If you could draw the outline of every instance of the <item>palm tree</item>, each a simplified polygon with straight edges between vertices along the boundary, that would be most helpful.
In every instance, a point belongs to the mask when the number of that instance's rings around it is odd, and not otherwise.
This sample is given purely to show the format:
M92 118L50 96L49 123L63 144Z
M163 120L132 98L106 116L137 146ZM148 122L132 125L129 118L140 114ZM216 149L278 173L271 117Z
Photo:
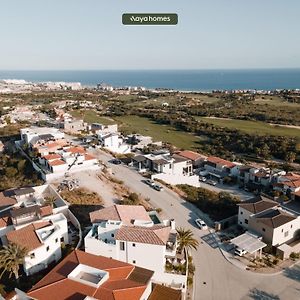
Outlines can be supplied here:
M192 249L194 249L196 250L199 244L199 243L193 236L193 234L191 230L189 229L185 229L181 227L176 229L177 230L178 240L178 249L180 253L184 248L188 251Z
M1 275L0 273L0 277L1 279L3 275L6 271L7 272L9 273L9 277L10 279L13 274L18 282L19 276L19 268L20 264L23 264L25 256L26 256L28 252L27 249L19 245L12 243L11 243L6 246L2 246L4 247L0 250L0 269L3 269Z

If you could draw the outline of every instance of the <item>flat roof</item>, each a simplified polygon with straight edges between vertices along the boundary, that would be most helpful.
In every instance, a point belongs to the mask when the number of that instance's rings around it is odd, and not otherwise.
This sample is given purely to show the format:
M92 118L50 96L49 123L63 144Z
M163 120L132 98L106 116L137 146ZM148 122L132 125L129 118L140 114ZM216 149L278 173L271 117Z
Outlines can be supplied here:
M244 234L240 235L235 238L231 239L231 243L240 248L246 251L251 254L267 246L267 244L266 244L260 240L259 241L259 237L249 232L245 232Z

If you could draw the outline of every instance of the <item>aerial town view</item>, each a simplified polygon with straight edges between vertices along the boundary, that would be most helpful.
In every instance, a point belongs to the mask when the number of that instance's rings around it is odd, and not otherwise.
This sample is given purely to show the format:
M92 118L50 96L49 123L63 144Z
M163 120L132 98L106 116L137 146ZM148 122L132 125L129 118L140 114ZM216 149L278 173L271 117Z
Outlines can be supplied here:
M1 4L0 13L1 42L0 53L0 300L214 300L300 300L300 40L299 1L264 0L258 1L191 0L188 4L178 0L84 1L55 0L44 2L11 0Z

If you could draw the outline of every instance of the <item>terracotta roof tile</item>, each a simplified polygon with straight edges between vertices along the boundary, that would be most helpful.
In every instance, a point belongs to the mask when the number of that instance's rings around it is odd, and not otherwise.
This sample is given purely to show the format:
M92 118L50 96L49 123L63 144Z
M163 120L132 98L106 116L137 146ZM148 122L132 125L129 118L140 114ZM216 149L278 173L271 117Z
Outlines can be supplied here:
M66 152L77 153L85 154L86 152L86 150L82 147L78 146L75 146L71 147L64 149Z
M118 230L116 234L116 240L129 241L133 242L150 244L159 245L165 245L167 242L170 234L171 228L172 227L167 227L158 225L160 226L145 227L131 226L123 226L119 229Z
M27 293L29 296L37 299L49 300L68 299L83 299L87 296L102 300L126 300L124 299L136 300L140 299L144 292L150 279L152 278L153 272L142 268L138 268L145 271L137 271L147 274L147 280L143 282L133 280L130 275L136 267L132 265L102 256L97 256L76 250L70 254L51 271ZM67 277L79 264L83 264L109 272L109 279L102 284L99 288L93 287L73 280Z
M178 153L178 155L179 155L186 158L191 160L194 161L195 161L199 159L204 159L202 158L206 157L196 152L191 151L187 150L185 150Z
M271 209L267 211L258 216L255 216L256 220L272 228L276 228L281 226L296 219L297 217L282 211L283 210L275 209Z
M182 298L182 294L180 290L176 290L162 285L156 284L155 284L154 288L148 299L149 300L181 300Z
M43 156L44 159L49 160L60 159L61 157L61 155L57 154L50 154Z
M40 207L40 212L42 217L51 215L53 214L53 210L51 206L49 205L45 205L47 206Z
M86 152L85 156L85 160L91 160L95 159L95 156L94 156L90 154L87 154Z
M16 199L15 199L12 197L7 195L7 192L1 192L0 195L0 210L5 209L3 208L9 207L16 204L17 203Z
M50 166L55 166L62 165L66 164L66 162L60 159L55 159L57 160L50 161L48 162Z
M121 221L126 225L132 225L132 221L135 220L152 221L148 214L143 206L137 205L116 205L109 207L98 210L90 213L90 218L92 223L109 220Z
M256 197L238 204L242 208L247 210L254 214L259 213L271 208L278 206L278 203L274 201L269 199L262 196L257 196L259 197Z
M232 162L222 159L218 157L211 156L207 158L207 161L213 163L226 166L226 167L231 168L235 167L237 165Z
M12 231L6 234L6 236L9 242L17 244L26 248L29 252L41 246L42 244L35 231L38 229L51 225L51 223L47 222L37 222L24 227L20 229Z

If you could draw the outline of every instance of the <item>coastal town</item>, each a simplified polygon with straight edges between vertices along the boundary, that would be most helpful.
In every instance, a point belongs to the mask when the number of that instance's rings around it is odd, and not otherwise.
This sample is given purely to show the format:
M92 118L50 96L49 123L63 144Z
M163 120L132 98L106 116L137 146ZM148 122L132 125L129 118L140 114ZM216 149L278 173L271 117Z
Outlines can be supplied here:
M300 266L300 122L298 113L300 104L299 90L254 91L246 90L201 92L182 92L171 90L152 90L141 87L114 87L103 83L93 87L84 87L77 83L30 83L20 80L3 80L0 85L0 175L0 258L1 294L4 299L142 299L156 300L173 299L222 299L224 292L232 299L242 299L248 295L255 299L276 299L269 296L281 293L282 299L298 299ZM281 110L280 116L274 113L275 109Z

